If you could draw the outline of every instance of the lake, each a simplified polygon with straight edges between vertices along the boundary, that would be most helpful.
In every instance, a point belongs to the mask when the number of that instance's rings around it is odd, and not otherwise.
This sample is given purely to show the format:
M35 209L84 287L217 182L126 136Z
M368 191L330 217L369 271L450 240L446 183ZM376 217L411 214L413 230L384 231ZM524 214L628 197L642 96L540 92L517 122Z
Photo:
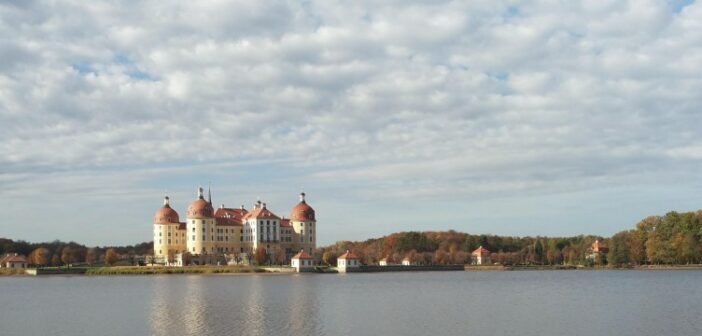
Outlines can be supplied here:
M375 335L618 335L702 335L702 270L672 271L526 271L504 272L446 272L272 275L209 275L0 277L0 335Z

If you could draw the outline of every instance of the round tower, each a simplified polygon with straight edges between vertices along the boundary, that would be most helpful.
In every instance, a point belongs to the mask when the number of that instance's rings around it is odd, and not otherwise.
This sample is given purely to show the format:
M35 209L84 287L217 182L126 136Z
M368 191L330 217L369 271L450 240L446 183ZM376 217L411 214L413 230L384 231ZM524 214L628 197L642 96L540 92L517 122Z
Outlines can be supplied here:
M305 198L306 196L303 191L300 195L300 201L292 210L290 216L290 223L294 231L293 244L293 250L303 250L311 255L316 247L316 227L315 210L309 205L307 203Z
M173 258L176 253L182 253L186 247L184 234L180 228L179 215L174 209L170 207L170 198L166 195L163 202L163 206L156 211L153 222L154 228L154 235L153 240L154 244L154 256L159 263L169 263L173 261Z
M215 242L216 233L214 211L211 203L204 199L204 191L201 186L198 190L198 198L189 205L187 212L186 230L187 246L187 251L194 255L207 254L212 254L216 252Z

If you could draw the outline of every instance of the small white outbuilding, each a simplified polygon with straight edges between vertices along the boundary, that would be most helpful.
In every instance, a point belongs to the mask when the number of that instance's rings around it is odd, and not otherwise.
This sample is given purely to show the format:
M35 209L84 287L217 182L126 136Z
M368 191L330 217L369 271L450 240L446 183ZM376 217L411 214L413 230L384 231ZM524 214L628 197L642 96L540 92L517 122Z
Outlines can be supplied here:
M360 265L359 258L354 254L347 250L344 254L337 258L337 267L338 271L344 273L351 269L357 269Z
M295 268L297 272L303 272L310 271L314 269L314 258L308 254L302 249L299 253L292 257L291 262L291 267Z

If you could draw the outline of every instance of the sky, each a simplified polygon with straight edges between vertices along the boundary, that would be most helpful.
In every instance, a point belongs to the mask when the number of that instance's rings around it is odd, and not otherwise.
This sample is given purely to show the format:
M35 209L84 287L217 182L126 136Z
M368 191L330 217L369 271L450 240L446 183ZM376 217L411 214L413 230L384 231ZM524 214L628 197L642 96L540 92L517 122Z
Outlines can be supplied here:
M318 215L318 245L377 237L398 231L451 229L477 234L565 236L587 234L607 236L632 227L645 216L702 209L702 2L698 1L497 1L210 1L0 1L0 203L5 209L0 222L0 237L33 241L70 240L92 245L131 244L150 240L153 217L167 192L182 221L198 187L211 185L213 204L249 208L260 198L279 216L288 216L302 190Z

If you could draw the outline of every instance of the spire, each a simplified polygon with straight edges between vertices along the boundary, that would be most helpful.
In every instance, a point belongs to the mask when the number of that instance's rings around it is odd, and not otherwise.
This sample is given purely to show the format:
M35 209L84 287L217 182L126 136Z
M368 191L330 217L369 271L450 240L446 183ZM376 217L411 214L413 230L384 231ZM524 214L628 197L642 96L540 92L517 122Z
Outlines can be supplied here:
M208 203L212 204L211 191L211 182L208 182Z
M169 196L165 195L164 200L164 207L170 207L169 204Z
M305 198L306 194L303 192L301 192L300 195L300 202L305 202Z
M201 185L198 189L198 198L200 199L204 199L203 192L204 194L204 190Z

